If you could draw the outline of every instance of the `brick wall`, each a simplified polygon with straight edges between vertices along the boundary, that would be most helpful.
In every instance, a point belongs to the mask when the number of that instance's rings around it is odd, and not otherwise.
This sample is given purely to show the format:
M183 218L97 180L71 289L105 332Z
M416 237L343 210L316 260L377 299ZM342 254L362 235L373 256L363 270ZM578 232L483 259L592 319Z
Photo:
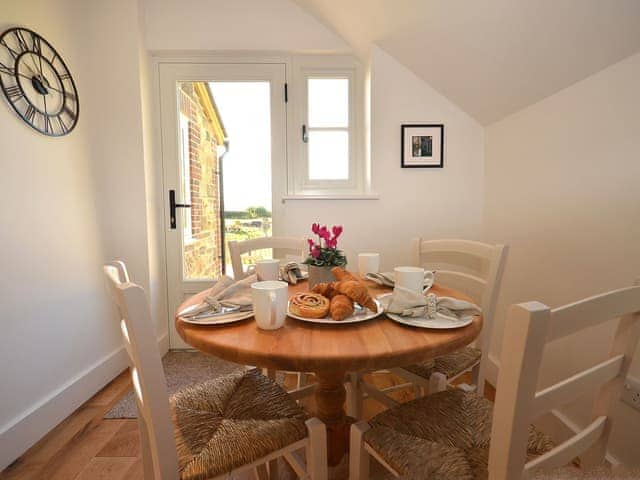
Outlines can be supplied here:
M222 273L221 250L219 168L216 147L217 146L212 123L206 116L191 82L179 83L180 110L189 120L189 141L191 204L192 240L185 242L183 256L184 279L209 278L216 278Z

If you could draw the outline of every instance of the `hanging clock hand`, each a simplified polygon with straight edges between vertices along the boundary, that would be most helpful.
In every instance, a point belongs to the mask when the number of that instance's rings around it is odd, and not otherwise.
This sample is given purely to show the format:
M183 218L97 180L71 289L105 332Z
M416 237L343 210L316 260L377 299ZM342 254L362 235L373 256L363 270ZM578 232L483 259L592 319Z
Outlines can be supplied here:
M31 68L25 61L23 64L34 76L38 76L38 73L37 73L32 69ZM19 71L18 74L20 74ZM17 68L19 68L18 66ZM27 78L26 76L25 78Z

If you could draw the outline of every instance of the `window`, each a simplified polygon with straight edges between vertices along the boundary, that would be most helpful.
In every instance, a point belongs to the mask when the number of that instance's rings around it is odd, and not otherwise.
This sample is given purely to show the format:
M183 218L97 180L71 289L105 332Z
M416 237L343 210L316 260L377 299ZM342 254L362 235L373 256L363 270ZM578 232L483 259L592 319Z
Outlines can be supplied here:
M180 176L183 180L182 189L182 197L186 203L192 204L191 193L190 155L189 119L184 114L180 114L180 142L179 146L180 152ZM190 244L193 240L193 236L191 210L187 210L183 217L183 241Z
M290 131L289 178L289 194L295 196L357 195L365 193L365 168L363 154L364 137L360 119L364 107L362 90L363 84L360 68L355 59L341 56L307 56L293 58L293 79L295 93L290 111L293 119Z
M307 136L308 172L309 180L349 180L349 78L307 78Z

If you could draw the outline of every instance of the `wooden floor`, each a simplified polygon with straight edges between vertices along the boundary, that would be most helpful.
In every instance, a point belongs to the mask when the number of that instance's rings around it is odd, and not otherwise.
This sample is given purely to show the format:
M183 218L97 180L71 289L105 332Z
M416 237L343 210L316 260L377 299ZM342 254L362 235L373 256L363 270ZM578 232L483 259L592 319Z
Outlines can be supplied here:
M127 419L103 419L104 414L132 388L129 374L126 370L50 432L0 474L0 480L143 480L143 472L140 452L137 420ZM378 373L366 379L380 388L399 384L400 380L389 374ZM368 418L383 410L382 406L372 400L365 400L364 405L364 417ZM398 390L393 395L399 401L406 401L414 398L410 390ZM293 376L285 378L285 385L292 387L295 380ZM313 399L309 398L304 406L313 412ZM493 399L494 391L484 391L488 398Z

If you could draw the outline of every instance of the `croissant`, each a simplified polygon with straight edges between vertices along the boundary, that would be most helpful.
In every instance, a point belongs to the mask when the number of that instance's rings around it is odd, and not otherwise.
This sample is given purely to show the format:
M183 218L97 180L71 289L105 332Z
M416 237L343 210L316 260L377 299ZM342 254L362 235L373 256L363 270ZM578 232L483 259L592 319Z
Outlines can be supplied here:
M334 287L335 282L330 283L319 283L314 286L311 291L322 295L327 298L331 299L338 294Z
M353 302L350 298L345 295L341 294L337 294L331 299L330 306L330 315L333 320L338 321L343 320L353 314L354 309Z
M348 280L359 281L361 280L352 274L352 273L345 269L341 267L333 267L331 270L332 273L338 281L344 281Z
M369 294L367 289L363 284L358 281L350 280L346 280L335 283L334 288L339 292L347 296L354 301L373 312L377 312L377 305Z

